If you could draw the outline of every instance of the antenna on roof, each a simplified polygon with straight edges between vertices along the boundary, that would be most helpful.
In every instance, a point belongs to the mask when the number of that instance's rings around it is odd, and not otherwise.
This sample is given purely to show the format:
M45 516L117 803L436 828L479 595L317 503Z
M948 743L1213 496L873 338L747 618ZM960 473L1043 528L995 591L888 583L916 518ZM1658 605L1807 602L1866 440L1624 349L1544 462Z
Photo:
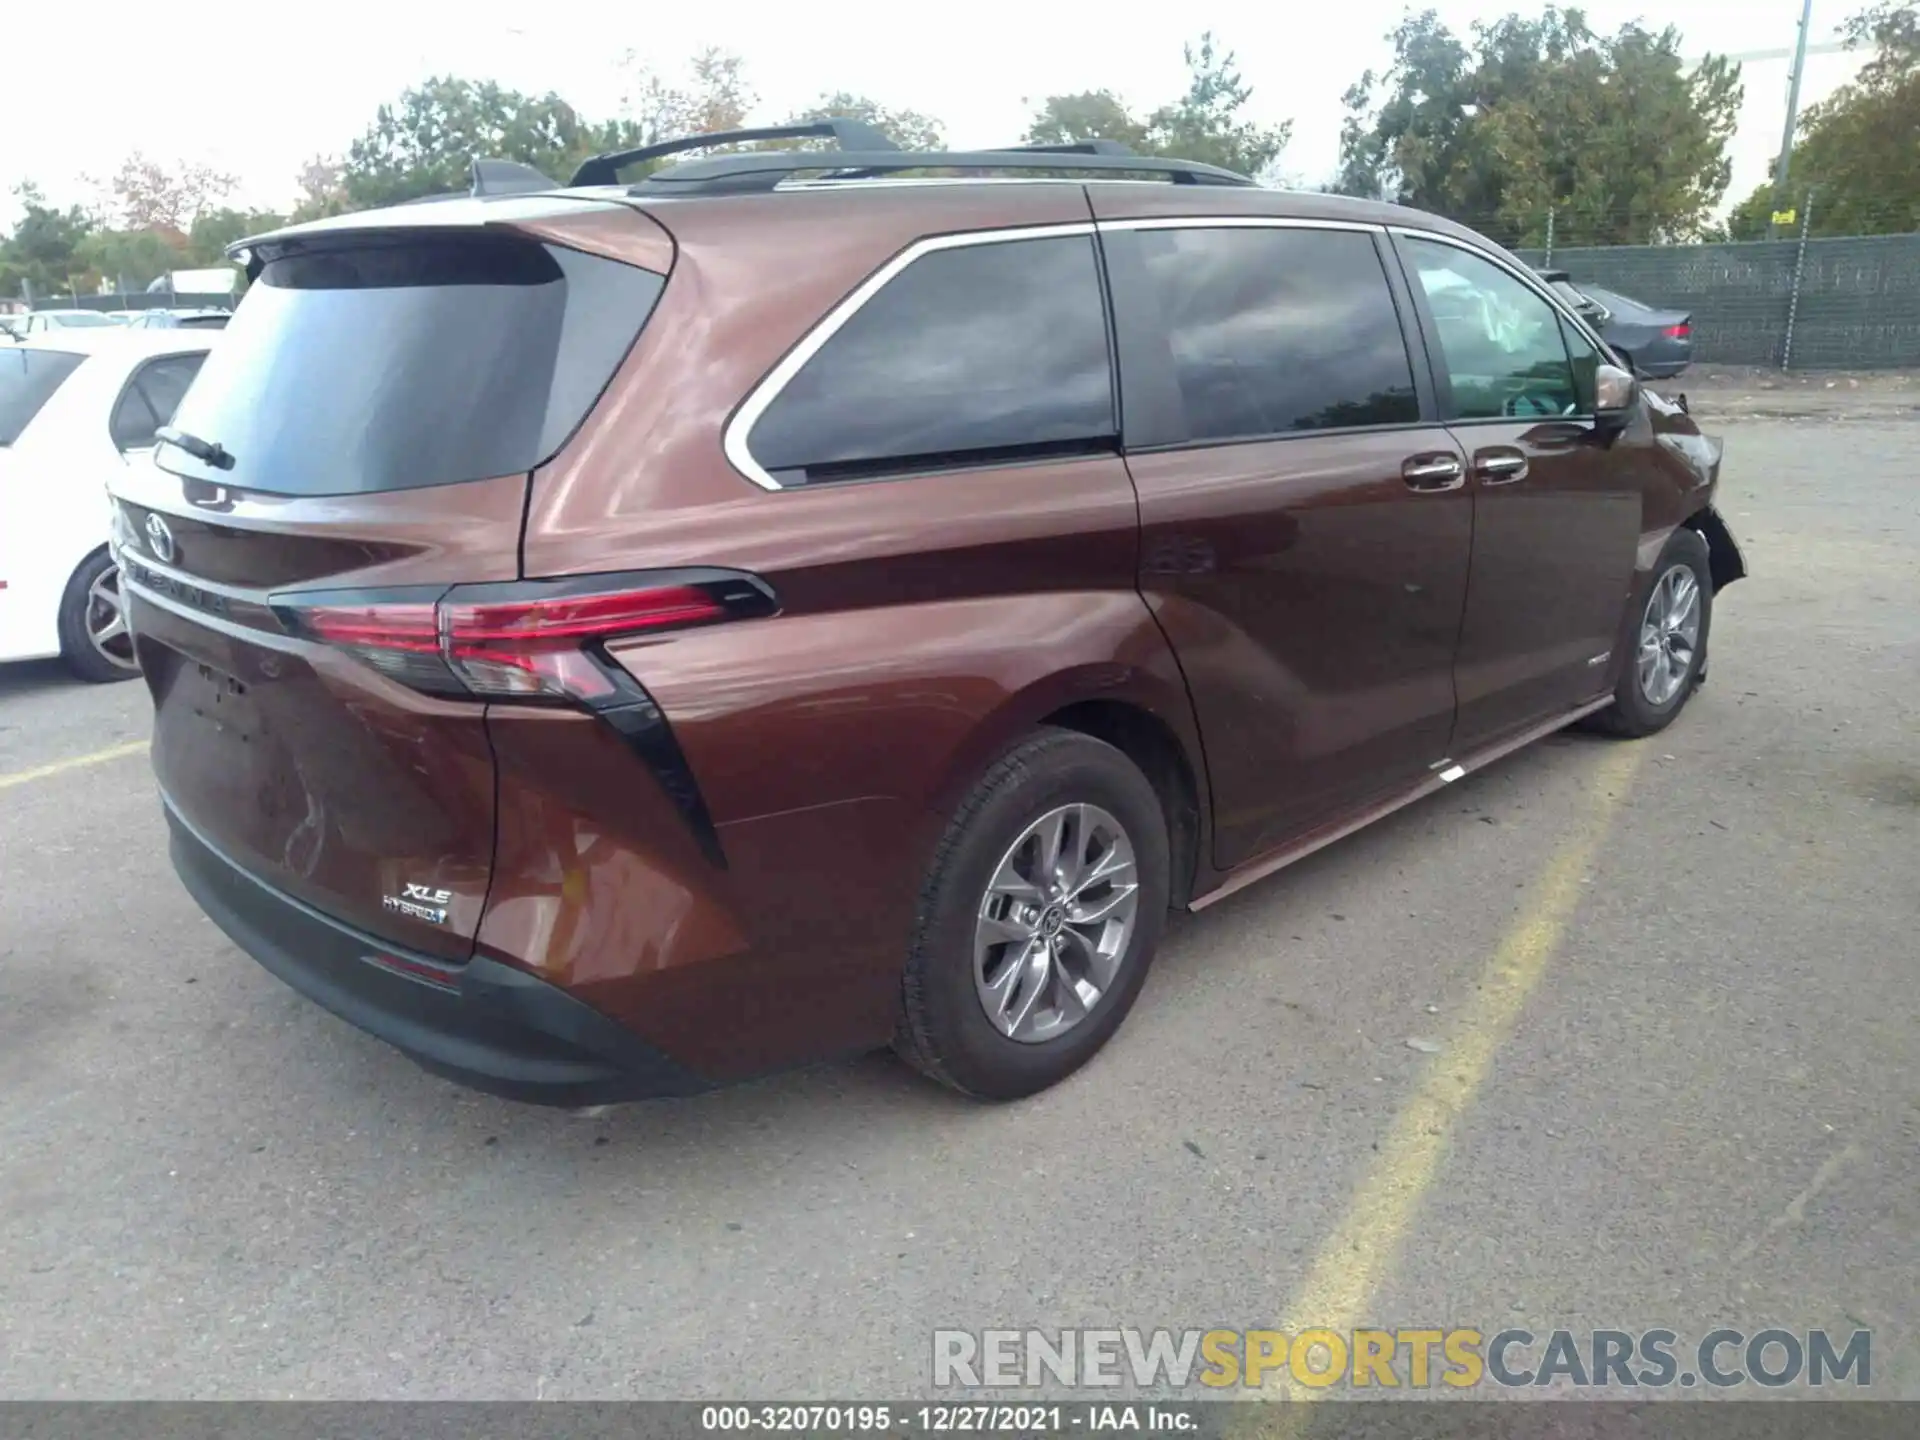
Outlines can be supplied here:
M474 197L553 190L558 188L554 181L533 167L509 160L475 157L471 162L471 186L468 194Z
M618 184L618 171L627 166L696 149L769 140L815 137L832 138L841 151L898 152L899 146L880 129L849 117L830 117L819 121L692 135L637 148L594 155L581 164L568 183L573 187Z

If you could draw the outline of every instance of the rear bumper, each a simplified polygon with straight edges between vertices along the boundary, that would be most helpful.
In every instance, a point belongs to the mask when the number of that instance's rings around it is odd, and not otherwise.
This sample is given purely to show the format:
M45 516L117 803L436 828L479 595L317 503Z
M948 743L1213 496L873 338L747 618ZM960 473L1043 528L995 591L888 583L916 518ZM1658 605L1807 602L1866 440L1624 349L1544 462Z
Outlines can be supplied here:
M532 1103L571 1106L696 1093L710 1086L590 1006L523 971L477 956L458 968L414 955L344 925L260 882L220 854L167 805L172 860L181 879L198 904L239 946L280 979L350 1023L394 1045L426 1069L485 1092ZM445 975L451 988L406 977L364 958L373 952Z

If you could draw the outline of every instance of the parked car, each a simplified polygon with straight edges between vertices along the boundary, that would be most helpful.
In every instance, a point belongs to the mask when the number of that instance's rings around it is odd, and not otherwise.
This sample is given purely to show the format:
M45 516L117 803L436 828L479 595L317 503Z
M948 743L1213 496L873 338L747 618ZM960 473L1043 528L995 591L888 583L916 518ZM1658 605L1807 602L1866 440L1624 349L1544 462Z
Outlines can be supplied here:
M204 308L187 310L156 309L138 312L127 323L131 329L224 329L231 316L229 311Z
M1576 281L1565 270L1542 270L1539 275L1570 304L1613 350L1626 359L1633 370L1643 378L1672 378L1682 373L1691 363L1691 313L1656 308L1587 281Z
M117 569L108 552L109 506L105 484L115 472L150 461L156 430L167 421L206 356L211 336L189 332L131 333L117 327L60 330L0 348L0 662L60 655L81 679L100 682L132 678L137 672L132 639L127 631Z
M31 336L80 329L97 329L120 328L122 323L106 312L81 309L33 311L13 317L16 334Z
M624 187L619 167L741 137L718 135L587 161L567 188L506 166L477 173L475 194L297 226L243 243L253 283L150 466L116 473L116 542L155 718L151 750L179 874L205 911L269 971L438 1072L499 1093L568 1104L682 1092L889 1042L926 1073L975 1097L1015 1098L1061 1080L1105 1044L1138 996L1169 908L1200 908L1576 719L1636 737L1672 723L1705 672L1713 598L1745 569L1714 504L1721 445L1606 360L1587 326L1521 263L1472 232L1428 214L1340 197L1272 192L1211 166L1085 147L1062 180L1058 152L903 153L840 121L782 133L838 135L857 152L759 150L680 162ZM1029 175L1029 184L884 178L919 168ZM1430 292L1472 297L1437 314Z

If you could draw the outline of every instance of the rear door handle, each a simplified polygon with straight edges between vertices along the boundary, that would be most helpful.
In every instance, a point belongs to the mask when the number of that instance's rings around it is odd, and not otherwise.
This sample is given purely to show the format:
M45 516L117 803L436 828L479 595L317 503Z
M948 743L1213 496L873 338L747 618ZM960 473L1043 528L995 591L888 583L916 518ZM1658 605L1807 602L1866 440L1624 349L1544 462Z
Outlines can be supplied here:
M1527 457L1521 451L1502 449L1475 452L1475 472L1485 486L1514 483L1526 478L1529 468Z
M1403 463L1402 472L1404 481L1412 490L1427 492L1456 490L1465 484L1465 470L1458 458L1442 451L1411 456Z

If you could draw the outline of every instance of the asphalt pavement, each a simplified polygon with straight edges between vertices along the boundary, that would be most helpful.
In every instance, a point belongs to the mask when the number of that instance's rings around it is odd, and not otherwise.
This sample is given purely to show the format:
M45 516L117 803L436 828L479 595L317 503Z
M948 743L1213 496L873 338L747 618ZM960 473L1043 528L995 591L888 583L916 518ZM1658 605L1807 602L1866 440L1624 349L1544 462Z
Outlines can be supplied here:
M901 1397L928 1392L935 1328L1378 1324L1498 1328L1871 1329L1874 1394L1920 1398L1920 985L1920 422L1872 414L1843 422L1751 419L1730 428L1722 504L1754 572L1716 607L1711 680L1674 728L1634 745L1569 733L1544 742L1174 927L1138 1007L1109 1050L1062 1088L1008 1108L962 1102L880 1055L686 1100L572 1115L495 1101L443 1083L295 995L224 941L171 875L144 754L148 702L142 686L80 687L46 664L0 670L0 1397Z

